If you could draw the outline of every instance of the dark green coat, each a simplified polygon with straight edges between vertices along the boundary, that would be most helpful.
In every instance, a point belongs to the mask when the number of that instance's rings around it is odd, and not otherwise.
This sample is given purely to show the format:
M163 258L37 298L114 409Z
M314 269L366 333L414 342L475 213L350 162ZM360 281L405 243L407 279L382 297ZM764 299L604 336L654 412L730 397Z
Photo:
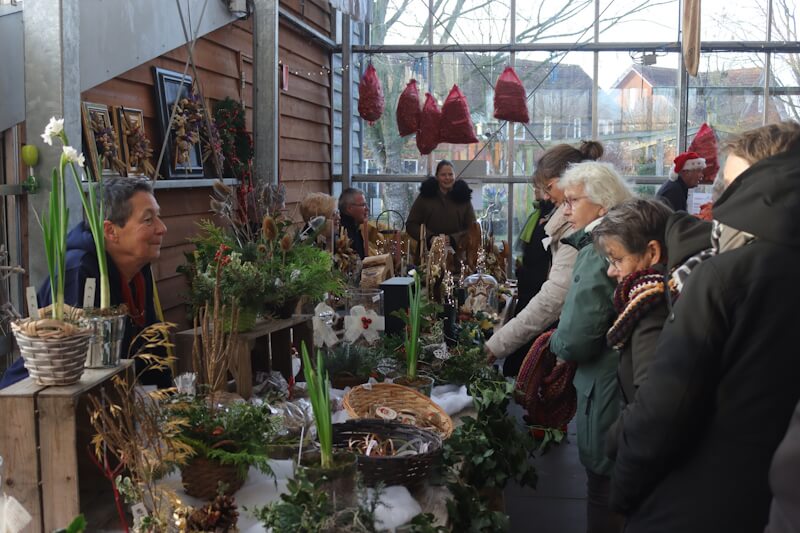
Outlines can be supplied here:
M442 194L435 178L429 178L420 186L420 193L411 207L406 223L406 230L414 239L419 240L420 236L420 227L423 223L426 228L426 235L429 240L434 235L445 234L451 236L457 243L474 222L476 218L471 202L472 191L464 181L459 179L455 183L451 191L446 194Z
M606 276L607 264L592 245L592 236L584 231L579 231L562 241L580 250L571 276L572 282L561 313L557 330L550 339L550 350L563 360L579 363L573 383L577 392L578 407L576 416L578 445L581 462L589 470L600 475L610 475L613 468L613 462L605 454L605 437L609 428L618 416L620 405L620 394L616 376L618 360L618 353L606 345L606 334L616 315L613 305L615 282Z

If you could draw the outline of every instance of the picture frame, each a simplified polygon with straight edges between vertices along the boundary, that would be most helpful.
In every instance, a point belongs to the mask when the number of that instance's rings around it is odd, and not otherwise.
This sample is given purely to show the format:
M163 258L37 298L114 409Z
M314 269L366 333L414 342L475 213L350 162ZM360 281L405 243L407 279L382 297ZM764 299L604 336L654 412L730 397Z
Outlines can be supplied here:
M165 153L162 162L161 172L162 176L172 179L179 178L200 178L204 176L201 147L199 142L193 144L187 152L182 154L188 159L184 162L178 162L179 154L176 136L169 126L170 118L176 100L187 95L191 91L193 80L191 76L153 66L155 82L156 98L160 132L166 144Z
M145 175L152 178L154 173L151 144L144 133L144 119L143 110L121 106L113 106L111 116L116 125L120 140L122 159L126 166L127 176L134 176Z
M112 120L108 105L89 102L81 102L81 113L83 136L85 145L84 152L87 158L88 171L98 180L101 176L95 175L98 168L102 168L102 176L111 175L125 175L125 166L120 157L120 150L119 135ZM103 157L104 151L110 151L110 155Z

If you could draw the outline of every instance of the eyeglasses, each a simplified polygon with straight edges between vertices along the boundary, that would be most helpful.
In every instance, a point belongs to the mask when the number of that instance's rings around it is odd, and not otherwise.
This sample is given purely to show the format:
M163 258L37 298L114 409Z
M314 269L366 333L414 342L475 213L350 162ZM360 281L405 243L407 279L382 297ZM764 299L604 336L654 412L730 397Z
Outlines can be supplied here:
M367 204L365 203L355 203L350 205L358 207L367 207Z
M567 197L565 197L564 202L565 203L567 207L572 208L574 204L580 200L588 198L588 196L584 195L583 196L579 196L571 198Z
M628 254L618 258L611 258L607 256L604 256L606 263L613 267L615 270L619 270L619 265L623 262L625 258L626 258L633 254Z

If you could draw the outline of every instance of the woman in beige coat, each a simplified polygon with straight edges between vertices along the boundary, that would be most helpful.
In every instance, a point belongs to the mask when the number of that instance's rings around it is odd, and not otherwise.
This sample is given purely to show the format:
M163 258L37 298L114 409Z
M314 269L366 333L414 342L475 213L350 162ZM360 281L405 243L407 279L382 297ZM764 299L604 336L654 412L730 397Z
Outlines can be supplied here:
M578 148L565 144L557 145L546 151L538 161L533 177L534 187L540 190L543 197L552 201L556 206L545 225L546 237L541 244L550 251L551 263L547 279L539 291L519 314L497 331L485 344L488 361L492 362L509 357L524 357L526 350L539 334L546 330L558 320L571 279L572 269L578 253L574 247L562 244L561 240L574 232L564 215L564 195L557 184L569 165L596 159L603 155L603 146L598 142L586 141Z

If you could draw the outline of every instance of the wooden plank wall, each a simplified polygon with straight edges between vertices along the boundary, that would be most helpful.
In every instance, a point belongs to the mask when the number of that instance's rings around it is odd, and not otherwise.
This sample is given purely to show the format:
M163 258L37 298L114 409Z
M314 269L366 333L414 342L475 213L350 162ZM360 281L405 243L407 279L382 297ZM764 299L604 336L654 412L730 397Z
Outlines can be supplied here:
M330 69L330 58L328 52L294 29L281 23L279 38L281 60L290 67L289 89L280 94L280 176L287 189L287 206L291 214L296 215L295 203L310 191L331 192L331 123L330 80L326 69ZM192 250L186 239L196 232L196 223L203 218L210 218L208 186L185 189L158 189L156 194L168 232L163 243L159 261L153 266L166 319L178 323L178 328L186 328L191 324L184 304L187 288L184 278L174 270L184 262L184 253ZM247 128L252 130L253 94L253 32L252 19L233 23L199 39L195 48L195 59L203 95L209 105L228 96L245 102ZM83 101L141 109L144 116L145 129L157 159L163 132L159 132L152 66L183 72L187 55L182 46L81 94ZM330 7L327 0L282 0L282 6L322 33L330 35Z

